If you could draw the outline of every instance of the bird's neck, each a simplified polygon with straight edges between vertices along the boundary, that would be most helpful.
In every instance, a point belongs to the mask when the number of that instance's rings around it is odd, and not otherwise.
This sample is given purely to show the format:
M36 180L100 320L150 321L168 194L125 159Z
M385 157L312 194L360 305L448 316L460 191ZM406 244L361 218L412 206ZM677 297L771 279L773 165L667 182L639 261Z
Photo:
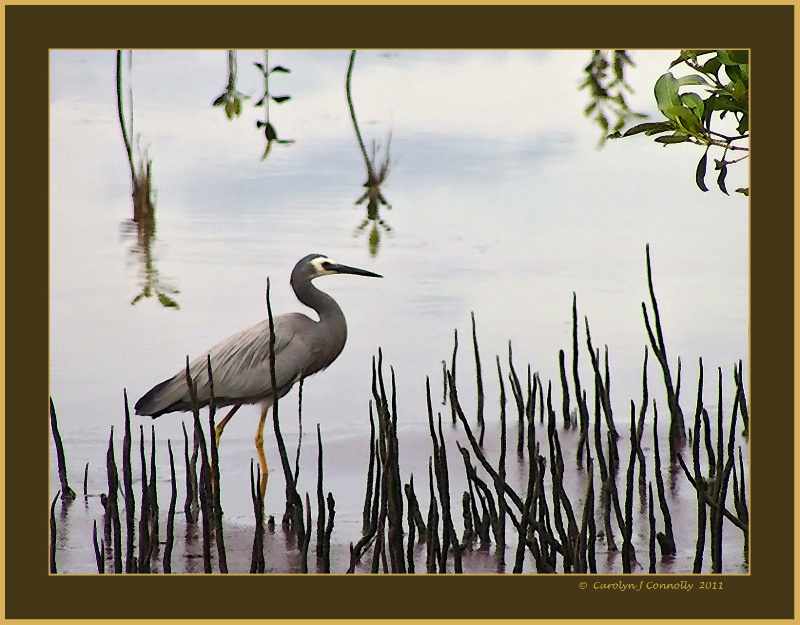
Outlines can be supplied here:
M300 302L316 311L320 318L320 322L327 321L334 322L346 328L346 321L343 312L334 298L310 283L301 290L295 289L295 294Z

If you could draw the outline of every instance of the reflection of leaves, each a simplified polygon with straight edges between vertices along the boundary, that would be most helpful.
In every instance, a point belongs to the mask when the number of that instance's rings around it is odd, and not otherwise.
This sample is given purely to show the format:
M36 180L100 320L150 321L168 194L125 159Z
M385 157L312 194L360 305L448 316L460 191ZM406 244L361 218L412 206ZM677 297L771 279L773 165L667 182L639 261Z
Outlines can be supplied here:
M158 295L158 300L164 307L179 308L178 303L173 299L168 296L165 293L161 292Z
M624 97L624 90L632 94L632 90L625 80L625 67L635 65L625 50L616 50L609 52L601 50L593 50L591 62L583 69L587 77L578 89L589 89L591 101L584 111L585 117L593 116L595 121L600 127L602 132L600 146L606 141L611 125L610 118L615 117L612 133L619 132L630 119L647 117L645 115L632 111Z
M150 215L139 219L139 221L129 220L123 224L123 233L135 236L134 242L129 251L139 262L140 292L131 300L131 305L135 305L144 299L155 297L164 308L180 309L178 302L171 296L179 294L179 290L165 282L156 266L155 256L153 252L153 245L155 241L155 212Z
M138 259L140 264L139 273L141 284L141 292L131 300L131 305L135 305L143 299L150 298L155 294L160 304L166 308L180 309L178 302L169 295L179 294L178 290L163 281L157 268L153 248L156 237L156 207L151 197L151 184L152 164L145 154L140 162L132 196L134 205L134 217L123 224L123 232L136 238L129 252Z
M357 206L367 201L367 216L354 231L354 236L361 234L368 225L372 225L368 237L368 247L371 255L376 256L379 250L381 239L381 230L390 233L392 228L380 217L380 207L384 206L391 211L391 206L381 192L381 186L388 178L391 162L390 154L391 138L391 132L387 138L383 160L379 163L378 154L380 147L374 139L371 145L371 155L368 155L359 128L352 99L351 86L352 73L357 50L352 49L346 79L346 96L353 126L362 155L367 173L367 180L363 186L367 188L364 194L355 202Z
M371 218L367 216L354 231L353 236L356 237L363 233L368 226L371 226L367 239L369 252L372 257L376 256L379 250L382 236L381 229L388 235L392 232L391 226L379 217L377 216Z
M265 122L258 120L256 124L258 128L263 128L267 143L264 153L261 160L264 160L270 153L273 143L284 144L292 144L296 141L293 140L279 139L276 131L273 125L269 122Z
M295 140L282 139L278 139L278 135L274 126L270 121L269 107L270 101L281 104L291 100L291 96L287 95L283 95L275 96L270 93L269 80L269 76L274 73L281 73L286 74L291 73L289 69L279 65L270 68L268 61L268 50L264 50L264 63L254 63L254 65L264 77L264 90L263 95L254 106L259 107L264 107L265 112L264 120L258 120L256 123L257 128L263 130L267 143L263 154L261 160L265 160L271 151L273 142L284 145L293 144Z
M391 226L380 217L380 207L384 206L391 211L392 207L383 195L380 188L388 176L390 167L390 153L391 135L388 136L386 147L386 153L382 163L376 167L378 146L374 140L372 144L372 155L366 162L368 179L365 183L366 192L355 202L357 206L367 201L367 216L355 230L354 235L360 234L371 223L372 227L368 237L368 245L371 256L375 256L379 250L381 239L380 229L384 230L387 234L391 232Z
M380 189L381 185L385 182L389 174L391 161L390 156L391 135L390 133L387 139L385 156L380 166L376 166L377 160L377 153L379 149L379 145L373 140L371 147L371 156L365 160L367 171L367 180L364 184L367 190L360 199L356 201L357 205L362 203L368 199L368 213L372 213L377 214L379 204L391 209L391 206L382 194Z
M235 117L241 116L243 108L243 99L250 97L235 91L223 92L213 103L214 107L223 106L227 119L231 120Z
M179 309L178 303L166 293L177 294L178 290L162 282L156 268L152 248L156 235L156 210L152 192L152 162L145 151L140 150L138 138L136 144L136 151L139 156L138 167L134 164L133 149L129 137L133 135L133 105L132 86L128 83L129 117L125 118L123 102L123 79L121 50L117 52L116 80L117 84L118 116L124 144L129 163L132 189L133 213L132 219L124 221L122 227L124 235L134 237L134 242L129 252L140 259L141 292L132 299L131 306L146 298L150 298L155 291L162 306ZM132 53L130 53L128 67L132 72Z
M227 118L231 120L235 117L241 116L243 108L243 100L250 98L236 89L237 75L237 56L235 50L228 50L228 80L225 89L213 102L213 107L223 107Z

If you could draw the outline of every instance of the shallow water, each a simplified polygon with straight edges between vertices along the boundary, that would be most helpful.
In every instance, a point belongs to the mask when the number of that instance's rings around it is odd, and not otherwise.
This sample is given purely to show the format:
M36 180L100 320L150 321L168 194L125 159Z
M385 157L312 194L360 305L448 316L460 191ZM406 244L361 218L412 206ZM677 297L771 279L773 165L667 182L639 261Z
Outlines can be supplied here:
M361 198L366 172L347 106L344 87L349 51L270 51L269 62L293 70L270 77L273 91L293 98L269 110L278 135L296 143L274 146L263 162L264 138L254 127L264 110L252 108L262 84L251 63L263 60L263 52L244 51L239 54L239 89L250 96L241 119L230 121L211 103L226 85L225 51L133 53L134 141L151 159L158 222L151 253L162 287L175 289L180 311L161 307L153 297L130 304L142 287L143 258L128 227L132 214L128 168L117 118L114 51L53 51L51 55L50 380L73 488L80 492L84 466L89 463L88 492L106 492L105 451L112 425L119 460L125 388L132 403L151 386L179 370L185 358L264 317L264 285L270 275L275 313L301 309L288 286L288 273L298 258L313 251L384 274L383 281L336 276L317 283L337 298L349 319L348 345L335 364L304 384L300 493L316 491L316 424L320 424L325 452L325 489L336 497L335 562L347 562L347 544L359 538L368 456L371 359L379 347L396 372L402 479L414 474L421 506L427 510L426 468L431 451L424 389L426 375L441 400L441 361L451 362L454 329L459 333L458 390L468 412L474 405L470 312L475 312L486 387L490 445L496 445L498 386L493 357L505 363L510 339L518 373L529 363L559 394L558 349L571 353L571 298L577 294L583 384L592 379L582 322L588 316L595 348L609 347L612 401L624 439L628 402L641 402L641 368L646 336L640 306L647 297L644 247L649 242L655 284L670 360L682 359L684 413L693 414L699 357L704 359L708 412L716 415L716 369L725 374L724 413L731 415L732 367L741 358L748 369L748 212L746 199L694 187L695 154L690 146L659 147L640 136L596 147L600 130L581 114L589 96L577 90L589 51L362 51L356 56L351 93L364 143L380 142L379 161L391 132L391 167L381 191L393 208L381 207L380 246L371 254ZM252 528L249 471L257 408L246 406L228 426L220 451L226 531L245 547L237 562L247 569ZM58 524L60 572L95 572L90 524L103 518L98 497L72 503ZM661 564L667 572L691 571L695 527L694 492L680 475L671 501L684 544L675 562ZM656 115L651 88L676 51L636 51L631 108ZM162 512L168 492L166 440L182 451L181 416L169 415L155 420L133 417L134 431L156 425ZM283 513L283 483L270 427L266 450L272 469L266 514ZM281 404L281 424L291 457L298 437L296 389ZM742 571L740 531L726 526L725 570ZM648 378L662 416L667 412L660 372L651 351ZM268 562L293 568L278 528ZM174 556L190 571L197 566L194 541ZM460 467L454 440L465 441L457 428L448 434L451 467ZM459 502L464 472L451 469L452 500ZM728 187L746 186L746 171L731 169ZM583 481L567 472L568 486L580 501ZM495 571L493 558L476 556L478 570ZM51 454L51 496L58 488L55 454ZM515 475L509 451L509 481Z

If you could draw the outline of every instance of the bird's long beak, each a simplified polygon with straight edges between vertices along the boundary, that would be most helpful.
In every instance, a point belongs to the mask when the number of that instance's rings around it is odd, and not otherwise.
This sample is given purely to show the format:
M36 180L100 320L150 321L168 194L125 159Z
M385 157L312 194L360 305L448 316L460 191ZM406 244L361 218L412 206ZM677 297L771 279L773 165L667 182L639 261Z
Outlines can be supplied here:
M328 267L330 271L343 274L350 274L371 277L383 278L383 276L379 274L366 270L337 263Z

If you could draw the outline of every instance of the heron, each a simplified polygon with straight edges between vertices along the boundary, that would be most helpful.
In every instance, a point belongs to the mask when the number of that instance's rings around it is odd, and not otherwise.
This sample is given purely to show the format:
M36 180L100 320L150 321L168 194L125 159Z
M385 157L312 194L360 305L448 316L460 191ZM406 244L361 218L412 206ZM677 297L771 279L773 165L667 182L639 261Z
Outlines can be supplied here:
M326 368L334 362L346 344L347 326L344 314L334 298L314 286L311 281L321 276L345 274L382 278L380 274L342 264L322 254L310 254L301 259L295 266L291 274L290 284L298 300L318 314L319 322L300 312L279 315L273 318L274 335L275 390L272 385L270 367L270 326L266 319L227 338L206 351L189 364L189 373L197 387L198 408L207 406L211 398L207 362L211 361L215 407L233 406L227 415L216 425L215 434L217 445L227 424L241 406L247 404L261 404L261 412L255 435L255 444L261 468L260 488L263 502L268 471L263 445L266 416L276 400L286 395L296 383ZM193 407L184 368L172 377L158 384L142 396L135 404L135 414L156 418L166 413L191 411Z

